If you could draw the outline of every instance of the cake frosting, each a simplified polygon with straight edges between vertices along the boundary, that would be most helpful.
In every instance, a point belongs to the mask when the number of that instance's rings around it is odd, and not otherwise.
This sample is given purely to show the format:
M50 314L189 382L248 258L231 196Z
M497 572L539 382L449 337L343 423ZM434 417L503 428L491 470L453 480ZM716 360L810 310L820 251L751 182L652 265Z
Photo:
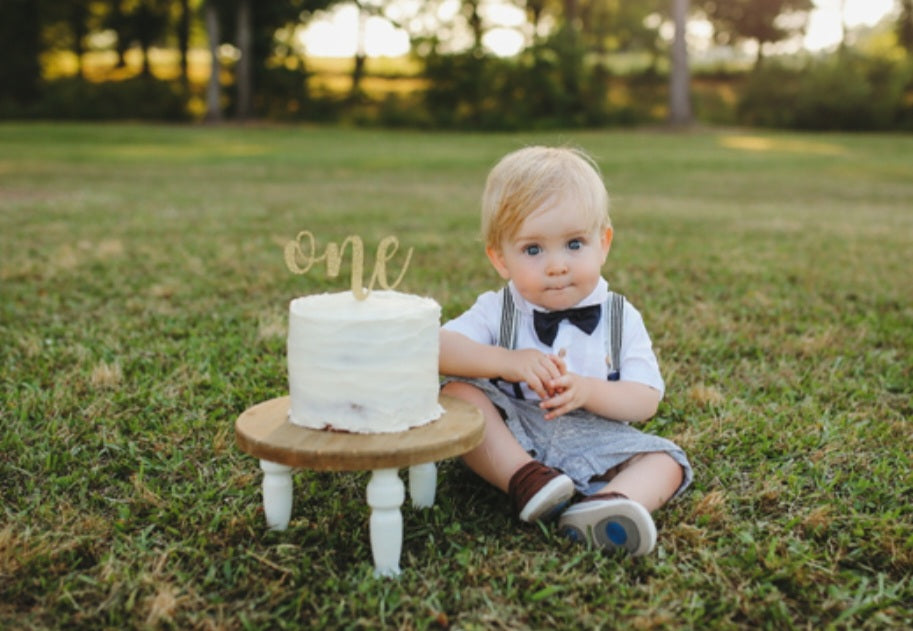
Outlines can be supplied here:
M398 432L433 421L444 412L438 403L438 367L440 306L432 299L394 291L372 291L365 300L357 300L351 292L319 294L293 299L290 304L287 354L290 400L289 418L293 424L316 429L330 429L362 433Z

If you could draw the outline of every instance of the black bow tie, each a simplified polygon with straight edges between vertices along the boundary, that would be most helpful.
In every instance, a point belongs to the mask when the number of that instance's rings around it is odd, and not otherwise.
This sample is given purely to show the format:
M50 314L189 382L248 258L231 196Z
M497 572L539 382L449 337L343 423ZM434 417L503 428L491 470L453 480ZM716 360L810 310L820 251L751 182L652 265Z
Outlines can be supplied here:
M544 312L535 310L533 311L535 331L541 342L548 346L552 345L556 336L560 322L566 319L587 334L591 334L598 324L601 314L601 305L597 304L589 306L557 311Z

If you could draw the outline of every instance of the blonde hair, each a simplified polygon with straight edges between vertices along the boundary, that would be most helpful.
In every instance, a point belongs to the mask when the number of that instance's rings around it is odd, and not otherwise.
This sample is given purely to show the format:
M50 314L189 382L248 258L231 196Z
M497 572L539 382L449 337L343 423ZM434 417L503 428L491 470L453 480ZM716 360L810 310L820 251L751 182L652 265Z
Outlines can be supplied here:
M604 230L611 226L609 215L609 197L598 167L590 156L580 149L567 147L530 146L513 152L503 157L489 173L482 198L481 231L486 247L499 249L504 239L509 239L517 233L524 220L547 203L573 202L592 223L592 229Z

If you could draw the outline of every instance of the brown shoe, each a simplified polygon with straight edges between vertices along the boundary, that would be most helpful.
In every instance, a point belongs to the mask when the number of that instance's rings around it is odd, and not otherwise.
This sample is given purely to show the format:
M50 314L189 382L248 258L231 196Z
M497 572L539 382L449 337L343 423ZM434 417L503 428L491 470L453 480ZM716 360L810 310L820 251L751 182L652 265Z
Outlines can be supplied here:
M508 493L521 520L526 522L547 521L556 517L565 508L575 492L573 481L566 475L533 459L514 473L509 482Z

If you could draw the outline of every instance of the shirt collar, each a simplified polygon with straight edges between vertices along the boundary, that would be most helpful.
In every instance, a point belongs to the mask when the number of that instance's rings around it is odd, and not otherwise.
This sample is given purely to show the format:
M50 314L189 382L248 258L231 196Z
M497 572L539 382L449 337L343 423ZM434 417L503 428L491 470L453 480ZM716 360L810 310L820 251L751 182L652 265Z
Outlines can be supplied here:
M600 277L594 290L585 298L571 307L573 308L605 303L607 299L609 290L607 281ZM530 316L533 310L544 311L548 311L545 309L528 301L520 295L511 280L508 285L514 300L515 305L518 310Z

